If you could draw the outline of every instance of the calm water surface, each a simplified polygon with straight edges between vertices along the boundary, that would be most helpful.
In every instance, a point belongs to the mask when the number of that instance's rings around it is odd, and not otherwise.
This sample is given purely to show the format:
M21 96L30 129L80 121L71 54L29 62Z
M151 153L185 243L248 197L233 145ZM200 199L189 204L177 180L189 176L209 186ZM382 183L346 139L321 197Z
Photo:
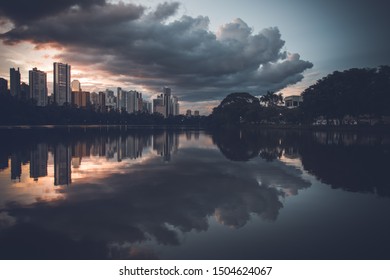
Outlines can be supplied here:
M204 132L200 131L134 130L97 128L70 128L66 129L2 129L0 152L0 259L390 259L390 163L390 136L349 132L318 132L282 130Z

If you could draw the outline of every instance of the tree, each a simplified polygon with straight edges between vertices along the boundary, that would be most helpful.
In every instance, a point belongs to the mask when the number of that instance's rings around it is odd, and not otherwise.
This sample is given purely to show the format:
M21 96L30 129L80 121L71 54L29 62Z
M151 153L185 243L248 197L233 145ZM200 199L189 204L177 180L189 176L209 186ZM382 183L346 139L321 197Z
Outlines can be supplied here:
M303 102L301 106L303 112L308 119L313 119L317 117L322 116L328 119L333 118L341 119L348 115L356 117L366 115L380 117L390 113L390 75L390 66L382 66L377 68L350 69L342 72L336 71L329 75L321 79L305 90L302 94L303 98Z
M241 123L248 123L254 121L256 121L258 117L258 113L261 109L259 100L255 97L248 93L232 93L227 96L220 104L218 107L214 108L211 115L211 119L214 125L237 125Z
M264 95L260 97L260 102L266 106L267 107L271 106L273 107L281 105L284 103L282 93L277 94L273 92L269 91L266 91L268 92Z

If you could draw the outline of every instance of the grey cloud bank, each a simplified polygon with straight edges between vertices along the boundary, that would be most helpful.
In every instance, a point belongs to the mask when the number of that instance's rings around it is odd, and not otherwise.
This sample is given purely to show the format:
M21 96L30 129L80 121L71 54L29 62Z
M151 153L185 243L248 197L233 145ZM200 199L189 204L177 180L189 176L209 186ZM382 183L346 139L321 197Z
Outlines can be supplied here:
M126 3L108 3L103 0L65 1L57 2L40 0L33 3L37 6L43 6L42 10L32 8L32 15L28 15L24 10L15 8L21 5L30 5L28 1L15 1L0 5L0 17L13 23L12 29L0 36L4 43L10 45L26 41L34 44L39 48L48 45L61 47L62 51L58 59L74 65L81 65L104 72L129 84L140 85L153 92L165 85L172 87L181 100L191 102L222 99L232 91L247 91L255 95L263 94L268 90L279 90L303 80L303 72L313 66L311 62L302 60L298 54L290 54L283 50L285 43L277 27L266 28L256 33L243 20L238 18L224 25L215 33L208 30L209 18L204 16L193 17L184 16L176 20L169 20L176 14L180 4L176 2L160 4L152 11L143 6Z

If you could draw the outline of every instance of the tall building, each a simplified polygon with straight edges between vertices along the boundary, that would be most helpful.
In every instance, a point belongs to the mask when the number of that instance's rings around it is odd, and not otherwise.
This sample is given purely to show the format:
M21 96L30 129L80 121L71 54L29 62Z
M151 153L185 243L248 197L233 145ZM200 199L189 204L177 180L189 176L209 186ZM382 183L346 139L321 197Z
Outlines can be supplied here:
M58 105L63 105L66 103L70 104L71 102L71 88L70 84L71 74L71 65L55 62L53 66L54 66L53 78L54 100Z
M29 71L30 97L32 99L36 101L36 105L39 106L46 106L47 104L47 77L45 72L41 71L36 68L33 68L33 69Z
M158 98L154 99L153 100L153 111L154 113L158 113L166 117L166 112L164 102L164 98L162 94L156 97Z
M98 106L96 107L98 111L102 112L106 112L106 96L105 92L99 92L98 97Z
M98 93L94 92L91 92L90 95L90 101L91 105L95 107L96 108L97 108L98 102Z
M82 91L81 88L81 82L80 84L79 80L73 80L71 83L71 88L72 92L78 92Z
M128 101L127 112L130 113L134 113L138 112L142 110L142 93L135 91L129 91L128 94Z
M163 95L165 110L165 117L167 117L172 114L171 96L171 88L164 87L163 90Z
M175 116L176 116L180 114L179 109L180 109L179 107L178 98L177 96L173 96L172 99L172 115Z
M143 101L142 107L142 111L145 113L153 114L151 113L153 113L152 110L152 103L147 101Z
M79 108L84 108L90 105L90 92L80 91L72 91L72 104Z
M10 68L10 91L11 95L15 97L19 97L20 95L21 88L20 87L21 81L21 77L20 72L18 67L17 71L15 68Z
M0 78L0 94L7 94L8 92L8 81L6 79L2 78Z
M105 104L107 111L116 110L117 108L117 98L114 94L114 92L108 89L106 89L105 96Z
M179 108L178 97L174 96L171 95L171 89L166 87L163 88L163 93L153 100L153 111L162 114L164 117L173 116L179 115Z
M29 99L30 99L30 89L29 85L23 82L22 81L21 88L21 92L20 99L25 101Z
M122 90L121 86L120 88L119 86L117 89L117 101L116 106L117 104L117 110L120 112L126 111L126 91Z

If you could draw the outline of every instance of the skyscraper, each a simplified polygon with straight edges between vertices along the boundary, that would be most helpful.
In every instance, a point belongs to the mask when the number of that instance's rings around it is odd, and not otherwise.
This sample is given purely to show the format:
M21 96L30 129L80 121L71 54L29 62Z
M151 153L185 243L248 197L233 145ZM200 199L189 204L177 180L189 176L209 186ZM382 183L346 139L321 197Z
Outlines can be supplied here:
M15 97L19 97L20 95L21 88L20 87L21 81L21 77L20 72L18 67L17 71L15 68L10 68L10 91L11 95Z
M180 114L179 109L180 109L179 107L178 98L177 96L173 96L172 99L172 115L175 116L176 116Z
M36 105L39 106L46 106L47 104L47 77L45 72L41 71L36 68L33 68L33 69L29 71L29 76L30 94L30 98L36 101Z
M54 101L59 105L63 105L66 103L70 104L71 102L71 88L70 84L71 74L71 65L55 62L54 65L53 81L54 97Z
M71 88L72 92L78 92L82 91L81 88L81 82L80 84L79 80L73 80L71 83Z
M8 81L6 79L2 78L0 78L0 94L6 94L8 91Z
M163 93L153 100L153 112L156 112L162 114L166 119L166 117L179 115L179 108L178 97L174 96L171 95L171 89L166 87L163 88Z
M165 109L165 117L167 117L172 114L171 97L171 88L164 87L163 89L163 93Z
M20 99L25 101L29 99L30 97L30 89L29 85L23 82L21 84L21 92Z

